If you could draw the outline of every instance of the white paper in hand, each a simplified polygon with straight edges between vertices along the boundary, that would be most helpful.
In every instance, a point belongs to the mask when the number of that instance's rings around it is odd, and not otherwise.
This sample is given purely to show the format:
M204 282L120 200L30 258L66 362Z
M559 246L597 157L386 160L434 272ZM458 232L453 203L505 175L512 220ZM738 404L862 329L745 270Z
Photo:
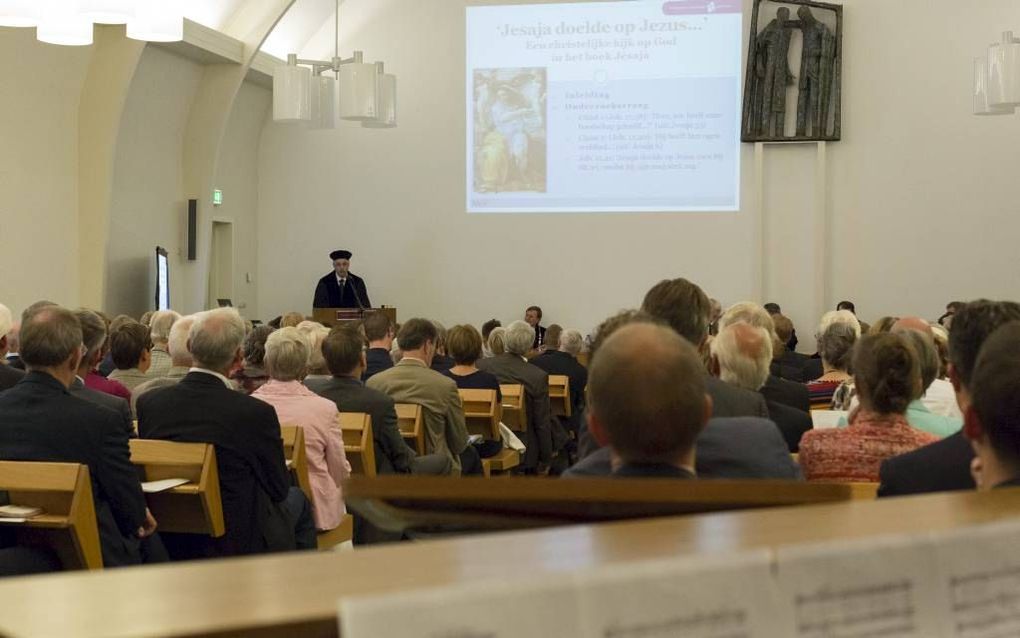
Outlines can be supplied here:
M346 638L473 638L520 638L530 636L554 636L558 638L583 638L577 629L576 598L570 576L543 576L510 583L482 581L449 587L373 596L345 598L340 601L340 634Z
M770 552L764 550L738 555L693 556L668 560L610 567L578 577L580 616L585 636L611 638L768 638L789 635L790 620L782 616L771 571Z
M795 620L795 629L786 635L796 638L871 638L877 636L885 638L933 638L944 635L944 612L936 602L936 584L937 569L933 547L927 537L889 537L780 549L777 554L778 582L784 605Z

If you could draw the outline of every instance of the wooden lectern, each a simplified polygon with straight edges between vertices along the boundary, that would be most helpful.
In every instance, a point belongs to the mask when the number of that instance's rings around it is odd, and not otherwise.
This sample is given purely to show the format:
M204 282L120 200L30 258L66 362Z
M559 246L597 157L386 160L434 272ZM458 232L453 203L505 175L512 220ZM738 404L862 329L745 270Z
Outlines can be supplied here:
M352 308L314 308L312 315L313 320L331 327L348 322L361 320L366 313L377 312L381 312L387 314L394 325L396 322L396 308L390 307L383 307L381 308L362 309Z

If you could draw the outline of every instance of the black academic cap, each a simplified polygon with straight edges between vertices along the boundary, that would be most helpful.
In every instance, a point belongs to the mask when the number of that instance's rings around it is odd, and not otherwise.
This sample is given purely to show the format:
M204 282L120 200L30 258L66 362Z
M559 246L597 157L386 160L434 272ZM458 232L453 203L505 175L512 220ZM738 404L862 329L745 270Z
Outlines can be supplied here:
M344 259L351 259L352 255L351 251L343 250L335 250L329 254L331 260Z

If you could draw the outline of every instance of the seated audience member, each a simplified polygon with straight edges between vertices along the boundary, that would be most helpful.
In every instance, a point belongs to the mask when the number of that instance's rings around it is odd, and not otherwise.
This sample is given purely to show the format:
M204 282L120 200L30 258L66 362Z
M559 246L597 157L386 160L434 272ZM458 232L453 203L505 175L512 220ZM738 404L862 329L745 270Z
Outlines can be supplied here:
M175 385L188 374L193 363L192 358L187 346L189 331L195 319L195 315L188 315L180 318L176 321L170 331L168 343L168 351L171 357L172 366L164 377L152 379L136 387L131 400L131 410L135 412L138 397L147 392L160 388Z
M250 554L298 549L315 549L317 545L310 504L298 488L291 486L284 458L279 421L272 406L235 391L227 374L241 364L244 326L241 318L233 308L221 308L197 314L189 333L189 345L195 368L176 385L144 394L137 402L139 435L144 438L214 444L218 468L226 533L218 538L195 535L165 535L167 546L175 558L201 558Z
M855 315L856 315L855 305L853 302L844 300L839 302L836 307L835 311L847 311Z
M439 321L433 321L437 334L436 352L432 360L430 367L437 372L444 373L455 365L455 360L447 353L447 330Z
M242 393L250 395L263 385L269 380L269 376L264 367L265 345L268 337L275 330L268 326L259 325L244 337L243 348L244 356L242 366L230 376L238 385Z
M740 321L724 325L711 344L712 353L719 366L720 379L746 389L759 392L765 396L771 419L779 428L790 452L798 452L801 436L812 427L812 419L807 412L769 398L764 392L772 356L773 339L766 329Z
M792 321L784 315L776 313L772 315L775 331L782 347L774 352L774 357L771 367L771 373L776 377L794 382L803 382L803 370L810 358L809 356L790 349L789 343L793 340L794 329Z
M928 333L912 330L903 330L895 329L894 333L902 335L914 349L918 356L922 382L922 394L908 405L907 416L908 422L914 427L942 438L949 436L959 431L963 424L962 419L936 414L929 409L925 400L929 393L938 373L940 363L933 339Z
M377 474L408 474L449 475L451 468L451 456L443 454L417 456L414 450L404 443L398 425L393 399L382 392L366 387L361 380L367 364L361 336L355 331L345 327L337 327L332 330L323 343L323 353L332 375L332 380L317 386L316 393L333 402L342 412L365 413L371 417L372 430Z
M540 325L543 315L542 309L537 306L529 306L526 310L524 320L527 324L533 328L534 332L534 337L533 344L531 349L537 349L545 343L546 328Z
M503 400L498 379L491 373L479 369L476 364L481 357L481 336L472 325L456 325L448 331L447 340L448 350L454 362L453 366L443 373L453 379L459 389L490 389L496 391L498 401Z
M898 317L888 316L884 316L875 322L865 334L878 334L891 332L893 327L899 319Z
M483 346L483 353L482 358L488 358L494 355L493 354L488 345L489 336L494 329L501 326L501 322L496 319L491 319L482 324L481 335Z
M772 422L762 418L741 417L737 418L712 418L698 437L696 444L696 473L701 478L751 479L756 478L801 479L800 470L794 462L779 431ZM563 473L564 477L605 476L611 474L614 466L619 464L619 460L613 458L610 448L600 447L586 430L580 435L579 448L582 460ZM662 324L662 322L640 311L628 310L607 319L600 324L588 352L593 359L601 347L617 330L633 323L647 323Z
M718 333L719 327L719 321L724 313L720 302L714 298L709 298L709 335L714 337Z
M302 313L292 311L283 315L280 322L279 327L297 327L306 320Z
M372 377L367 383L368 387L387 394L395 403L410 403L422 406L425 432L425 449L427 453L444 455L449 459L452 475L481 473L481 462L474 448L469 444L462 406L456 384L452 380L430 368L438 335L435 325L430 320L415 318L404 323L397 337L403 356L395 366Z
M487 340L487 344L491 353L489 358L506 353L505 338L506 329L500 325L492 330Z
M527 361L525 357L531 349L535 332L534 327L522 321L514 321L506 328L505 337L506 352L478 362L478 367L496 376L501 384L520 384L524 386L527 424L528 429L521 437L527 448L521 461L525 473L544 473L552 460L554 440L551 423L548 378L548 373Z
M594 437L619 460L612 475L618 477L647 477L695 479L695 440L710 418L712 411L711 400L705 392L705 375L699 354L692 346L667 327L645 323L635 323L622 328L606 340L592 361L588 426Z
M910 402L920 395L920 371L916 354L904 338L894 333L864 336L854 350L853 364L860 407L851 417L848 428L809 431L802 437L799 454L800 464L808 480L877 482L879 478L879 466L883 460L939 440L935 436L911 427L904 415Z
M551 325L547 334L547 349L541 354L530 360L534 365L544 370L550 375L565 375L569 378L572 410L575 419L580 419L585 406L585 390L588 380L588 370L578 362L577 357L583 347L583 338L578 330L568 330L557 336L555 348L550 345L551 341L548 336L552 329Z
M823 374L807 382L812 409L829 409L834 405L842 405L842 396L834 396L836 392L847 381L852 379L849 370L854 343L860 338L860 324L849 311L842 310L828 313L823 316L818 333L818 351L822 362ZM849 392L849 384L844 391Z
M96 313L87 309L80 309L74 312L82 331L82 344L85 350L80 362L77 374L68 389L70 394L117 412L124 431L130 439L135 436L131 406L127 400L86 387L83 380L102 358L107 337L105 321Z
M23 371L12 367L8 364L6 356L9 352L10 340L10 334L13 328L13 318L9 309L4 305L0 303L0 391L4 390L15 385L25 376Z
M390 354L393 344L395 333L389 316L382 312L370 312L365 315L363 326L368 346L366 353L367 364L362 381L366 381L378 372L391 368L394 364Z
M132 322L123 324L110 334L110 349L116 369L109 374L109 379L117 381L130 390L150 379L146 374L150 366L152 345L149 328L140 323Z
M939 372L922 399L928 410L935 414L956 419L962 422L962 414L956 400L956 394L949 377L949 332L940 325L934 324L930 327L939 363Z
M947 331L951 329L951 324L955 313L966 305L964 302L956 301L951 301L946 306L945 313L938 318L937 323L945 328Z
M663 280L647 292L641 310L668 325L703 354L707 352L709 305L708 298L700 287L685 279L680 278L672 280ZM713 417L734 416L756 416L768 418L768 410L764 399L761 395L727 383L715 377L709 377L706 381L707 390L713 401Z
M150 327L152 317L156 311L147 311L139 318L138 322L146 327Z
M977 488L981 490L1020 486L1020 322L1012 322L997 329L986 341L981 350L974 369L970 405L967 411L964 433L975 449L976 456L971 466Z
M168 346L169 335L173 325L180 318L180 314L171 310L155 311L150 320L150 334L153 345L151 353L151 363L146 375L150 378L158 378L166 376L173 366Z
M320 530L331 530L340 525L345 510L340 482L349 476L351 468L346 459L341 433L337 426L339 414L336 404L314 393L301 383L307 370L309 345L307 339L295 328L283 328L270 334L265 345L265 366L271 379L250 395L273 406L281 424L300 426L304 430L309 479L313 495L313 510L316 528Z
M969 468L975 452L962 431L938 442L910 453L891 458L882 464L879 497L946 491L974 489L975 484ZM970 405L974 365L983 344L997 328L1012 321L1020 320L1020 303L978 300L967 304L955 312L950 338L950 377L960 409L965 415Z
M41 300L32 304L23 310L20 319L20 323L16 323L9 334L9 351L7 357L7 361L10 366L21 371L26 371L26 366L19 356L19 340L20 326L26 322L29 316L46 307L54 307L58 306L54 302L46 300Z
M88 466L92 482L103 561L106 567L140 564L146 557L142 542L156 531L156 522L148 511L135 467L131 464L127 433L122 420L116 412L73 396L67 391L77 375L82 354L83 334L78 320L71 311L55 306L45 306L31 313L22 321L20 354L28 370L25 380L0 394L0 459L12 461L36 461L82 463Z
M763 386L753 389L758 392L769 402L785 405L797 410L806 412L810 410L809 393L803 384L781 378L771 374L771 362L770 372ZM765 330L772 344L770 350L781 347L781 342L775 330L774 319L764 308L753 302L741 302L730 307L721 317L718 323L720 328L742 322Z
M563 329L559 324L552 324L547 327L542 347L538 350L541 352L550 349L554 350L559 348L561 335L562 337Z
M305 381L306 385L314 390L316 384L328 382L331 377L322 352L322 343L331 331L320 323L309 321L304 321L296 327L302 332L309 341L310 345L308 367L308 371Z
M796 348L799 341L794 330L791 321L790 328L790 337L784 343L788 351L796 353ZM778 315L782 315L782 311L780 306L772 301L763 305L765 310L774 317ZM779 327L777 325L777 332L779 331Z
M109 336L114 323L108 321L103 317L106 328L106 339L102 351L100 363L92 368L83 379L86 387L123 399L131 403L132 393L128 388L116 380L110 379L100 370L108 359L112 367L112 358L110 354L110 340ZM97 311L101 318L103 315Z

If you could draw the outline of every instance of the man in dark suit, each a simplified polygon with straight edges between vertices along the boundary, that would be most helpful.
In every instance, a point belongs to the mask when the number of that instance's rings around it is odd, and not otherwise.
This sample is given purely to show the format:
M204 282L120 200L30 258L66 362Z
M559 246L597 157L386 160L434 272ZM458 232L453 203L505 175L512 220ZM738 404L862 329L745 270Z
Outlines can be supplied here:
M529 361L545 371L550 375L560 375L567 376L569 380L572 410L575 419L579 419L584 410L585 404L585 388L588 382L588 370L578 362L577 357L583 346L583 338L577 330L566 330L558 339L558 348L546 350Z
M81 359L82 330L74 313L56 306L47 306L30 313L22 325L20 351L29 372L19 384L0 395L0 456L3 460L83 463L88 466L92 482L104 565L109 567L142 563L143 557L142 540L152 536L156 528L156 521L147 510L136 469L131 463L127 436L123 422L115 412L71 395L67 391L77 373Z
M973 448L961 431L938 442L884 461L880 468L879 497L974 489L975 485L970 469L974 454ZM982 299L967 304L954 315L949 342L949 378L953 385L961 412L966 415L971 405L971 381L977 359L983 344L996 329L1010 322L1020 320L1020 304L1012 302L996 302Z
M769 399L765 392L772 355L773 338L765 328L740 321L725 324L711 344L713 364L717 366L722 379L740 387L759 392L765 396L771 419L779 429L791 452L797 452L802 434L813 427L811 418L807 411L799 410Z
M366 381L375 374L390 368L394 365L391 355L392 344L395 336L392 324L388 315L382 312L373 312L365 315L363 325L365 336L369 343L368 349L365 353L366 357L366 366L361 380Z
M652 288L645 296L641 310L648 315L666 324L698 349L703 351L707 343L710 306L709 299L699 287L686 279L679 278L672 280L664 280ZM713 401L713 417L752 416L768 418L769 414L764 398L758 394L722 381L713 377L706 380L706 388Z
M279 421L272 406L234 390L227 374L243 362L244 323L233 308L223 308L198 314L191 329L188 344L196 367L176 385L144 393L137 402L140 437L175 441L211 443L215 446L226 530L225 535L219 538L186 535L166 535L166 544L175 558L193 558L240 555L296 549L316 549L316 536L308 501L297 488L292 488L284 459Z
M448 475L451 469L451 462L445 455L432 454L419 457L411 447L405 444L398 428L394 402L390 397L379 391L366 387L361 379L366 366L366 355L362 348L362 340L357 331L347 328L336 328L324 339L322 347L324 357L332 375L332 379L317 383L313 389L317 394L335 402L341 411L367 413L371 418L377 473L382 474L406 473L436 475Z
M668 327L639 321L621 328L605 341L592 361L589 392L591 403L587 416L589 430L595 439L619 461L611 475L619 477L649 477L695 479L695 441L711 416L712 404L705 390L703 364L697 350Z
M333 262L334 270L320 279L315 290L313 308L352 308L367 309L372 307L367 292L364 280L349 271L352 253L345 250L338 250L330 253L330 258Z
M526 309L524 321L534 329L534 337L532 345L532 349L537 349L544 345L546 341L546 328L540 325L542 318L542 309L537 306L530 306Z
M522 384L524 388L528 430L522 434L526 447L522 465L526 473L544 473L551 462L554 450L554 440L550 412L548 373L527 361L524 356L530 351L535 333L533 327L523 321L514 321L507 328L504 336L507 352L477 362L478 368L495 375L501 384ZM556 437L556 441L563 442L567 438L564 432Z

